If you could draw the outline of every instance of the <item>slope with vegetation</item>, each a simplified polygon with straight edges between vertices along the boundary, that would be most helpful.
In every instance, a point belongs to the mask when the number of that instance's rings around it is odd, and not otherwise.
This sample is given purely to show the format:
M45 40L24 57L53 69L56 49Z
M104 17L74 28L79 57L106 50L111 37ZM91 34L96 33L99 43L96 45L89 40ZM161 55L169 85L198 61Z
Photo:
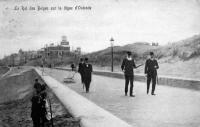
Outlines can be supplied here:
M127 51L131 51L133 54L134 59L135 59L137 64L142 63L146 60L150 51L152 51L155 53L160 65L159 74L164 75L183 77L192 78L199 78L200 76L200 56L200 35L196 35L187 39L176 42L162 46L152 46L142 42L143 43L136 43L130 44L123 46L115 46L114 49L114 66L115 71L120 71L120 65L122 61L122 60L125 56ZM111 51L110 47L103 50L91 53L86 55L91 61L95 66L95 68L100 69L110 69L111 61ZM143 73L144 71L144 67L141 67L135 70L138 73Z
M149 51L154 50L159 48L159 46L152 46L146 43L141 42L140 44L139 42L137 43L130 44L123 46L115 46L113 52L114 50L114 65L119 65L124 57L127 51L131 51L133 55L133 56L136 60L140 60L146 58L146 52ZM86 55L91 61L94 64L102 66L106 66L110 65L111 57L111 47L110 47L103 50L91 53Z

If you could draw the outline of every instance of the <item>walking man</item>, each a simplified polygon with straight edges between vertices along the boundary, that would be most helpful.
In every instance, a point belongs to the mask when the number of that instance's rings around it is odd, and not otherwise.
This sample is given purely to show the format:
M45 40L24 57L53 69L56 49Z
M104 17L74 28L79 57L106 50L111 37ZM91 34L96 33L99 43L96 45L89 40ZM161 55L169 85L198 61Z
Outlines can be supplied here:
M84 80L84 64L85 66L84 59L82 57L80 60L78 71L79 72L81 77L81 81L83 85L83 90L85 85Z
M133 69L136 68L137 68L135 64L134 59L133 60L131 52L128 51L127 53L127 57L124 59L123 60L121 67L122 71L124 72L125 78L125 96L127 96L128 90L128 86L130 81L130 97L135 97L135 95L133 95L133 85L134 77L134 73Z
M74 63L72 63L71 66L71 71L76 71L76 68Z
M35 94L31 99L32 104L31 109L31 116L33 123L33 127L40 127L40 121L41 123L40 116L40 109L41 105L40 102L40 98L39 94Z
M35 80L34 87L36 91L37 95L38 94L41 92L41 88L42 86L39 82L37 78Z
M84 77L84 81L86 89L86 93L90 92L89 91L91 81L92 77L92 70L93 72L92 66L90 63L89 65L88 58L85 58L85 62L84 66L83 70L84 68L84 74L83 72Z
M147 95L149 92L150 83L152 80L152 88L151 95L155 95L154 91L155 92L156 81L157 75L157 70L159 67L157 60L154 58L154 53L152 52L150 52L150 58L146 60L145 67L145 74L147 78Z
M37 78L36 77L34 85L35 91L33 97L31 99L32 104L31 109L31 116L33 123L33 127L40 127L41 120L40 118L41 112L40 114L41 110L41 100L40 93L42 90L42 86L39 82Z
M32 104L31 109L31 116L33 123L33 127L45 127L46 123L48 123L47 115L48 111L47 113L47 106L46 108L47 102L47 94L45 90L46 90L46 84L41 85L38 81L38 79L37 79L34 85L35 91L37 92L34 92L33 97L31 99Z

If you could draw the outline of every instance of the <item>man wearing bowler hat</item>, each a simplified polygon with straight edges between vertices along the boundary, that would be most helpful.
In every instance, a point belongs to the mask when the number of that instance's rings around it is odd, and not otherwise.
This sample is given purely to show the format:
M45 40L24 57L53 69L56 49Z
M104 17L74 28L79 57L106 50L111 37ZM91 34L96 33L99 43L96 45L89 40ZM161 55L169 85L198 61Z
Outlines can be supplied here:
M157 60L154 58L154 53L152 52L150 52L150 58L146 60L145 67L145 74L147 78L147 95L149 92L150 83L152 80L152 88L151 95L155 95L154 91L155 92L156 81L157 75L157 70L159 67Z

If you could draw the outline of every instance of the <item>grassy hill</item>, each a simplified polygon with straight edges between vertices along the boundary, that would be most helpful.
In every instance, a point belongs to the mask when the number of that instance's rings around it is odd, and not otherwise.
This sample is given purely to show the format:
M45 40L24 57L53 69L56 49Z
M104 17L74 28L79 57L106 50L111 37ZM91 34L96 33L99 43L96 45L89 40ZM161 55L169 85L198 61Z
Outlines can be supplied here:
M166 45L154 50L157 53L155 54L159 54L159 58L168 57L177 57L181 59L182 60L188 60L192 58L196 57L200 55L200 35L196 35L192 37L187 39L176 42Z
M114 70L117 71L121 71L120 68L121 63L126 54L127 51L131 51L133 54L134 59L136 60L136 64L144 63L144 62L147 58L150 51L152 51L155 53L159 63L160 67L158 71L159 74L164 75L183 77L192 78L198 78L199 80L200 74L200 69L199 71L200 65L200 35L195 35L195 36L176 42L162 46L155 46L147 45L146 43L142 42L135 43L122 46L115 46L114 49ZM88 54L86 55L90 60L94 66L95 69L108 70L110 70L111 60L111 51L110 46L109 48ZM141 67L135 70L136 73L144 73L144 66Z
M156 52L155 53L157 58L160 59L172 59L177 58L184 61L196 57L200 55L200 35L196 35L192 37L187 39L176 42L162 46L152 46L145 42L139 42L122 46L115 46L114 49L114 64L116 65L120 64L122 60L125 56L127 51L131 51L133 54L133 56L136 60L143 61L146 59L150 51ZM111 53L111 47L108 47L108 48L95 52L85 55L90 58L91 62L98 65L105 66L110 65Z
M122 46L115 46L113 52L114 50L114 64L117 65L120 63L125 56L127 51L131 51L132 53L134 58L138 60L143 59L148 55L145 54L149 51L151 51L159 48L159 46L152 46L146 43L142 42L138 42L136 43L130 44ZM85 55L90 59L92 63L103 66L106 66L110 64L111 58L111 47L106 48L106 49L91 53Z

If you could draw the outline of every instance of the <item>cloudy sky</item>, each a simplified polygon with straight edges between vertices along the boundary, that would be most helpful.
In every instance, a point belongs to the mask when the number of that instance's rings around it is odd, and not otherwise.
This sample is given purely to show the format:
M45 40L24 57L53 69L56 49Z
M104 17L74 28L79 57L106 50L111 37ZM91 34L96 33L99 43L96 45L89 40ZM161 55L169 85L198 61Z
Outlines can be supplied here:
M158 42L162 45L167 43L184 39L200 33L200 0L100 0L102 1L96 0L0 0L0 58L11 53L16 52L21 48L24 50L35 50L45 46L45 44L55 43L59 43L62 35L66 35L71 46L75 47L80 46L84 52L89 52L105 48L110 45L109 39L113 37L115 41L115 45L122 45L139 41L151 42L153 41ZM37 7L53 7L64 6L73 7L78 6L89 6L93 8L90 10L74 10L68 11L64 10L50 11L38 11ZM36 8L36 10L29 10L25 11L21 10L21 6L27 6L28 8L31 6ZM15 7L19 7L19 10L14 10Z

